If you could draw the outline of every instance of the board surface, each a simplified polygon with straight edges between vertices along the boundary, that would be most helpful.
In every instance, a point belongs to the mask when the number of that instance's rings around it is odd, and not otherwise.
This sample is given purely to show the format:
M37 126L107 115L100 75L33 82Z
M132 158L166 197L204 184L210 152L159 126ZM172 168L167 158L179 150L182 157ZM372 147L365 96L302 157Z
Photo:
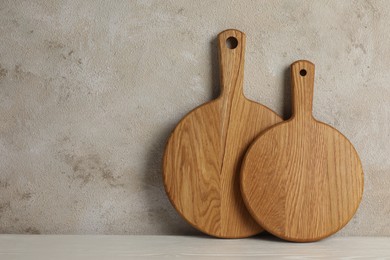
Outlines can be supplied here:
M218 98L195 109L182 119L172 133L166 145L163 162L163 179L166 192L172 204L184 219L197 229L212 236L227 238L239 238L254 235L262 231L261 227L255 222L246 209L240 193L239 176L242 158L249 145L259 133L282 120L278 115L266 107L245 98L243 94L243 84L245 40L245 34L236 30L227 30L218 35L221 82L221 94Z
M291 119L276 125L260 135L248 150L243 162L241 176L241 189L244 200L251 214L263 228L281 238L298 242L315 241L328 236L338 231L352 218L360 203L363 191L363 173L361 163L356 151L348 139L335 129L314 119L312 115L312 107L314 80L314 64L307 61L297 61L291 65L293 102L293 115Z

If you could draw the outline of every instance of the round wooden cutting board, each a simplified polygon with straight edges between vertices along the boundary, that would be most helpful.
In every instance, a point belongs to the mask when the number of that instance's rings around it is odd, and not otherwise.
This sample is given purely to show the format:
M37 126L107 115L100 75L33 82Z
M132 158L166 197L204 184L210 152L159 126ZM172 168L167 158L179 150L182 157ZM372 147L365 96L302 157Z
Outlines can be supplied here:
M172 204L184 219L197 229L210 235L223 238L239 238L254 235L262 231L261 227L254 221L245 207L240 191L239 176L241 165L241 160L250 143L264 130L282 120L278 115L266 107L245 98L243 92L245 34L236 30L228 30L219 34L218 38L219 46L219 57L221 73L221 94L218 98L195 109L183 118L172 133L166 146L163 162L163 180L167 194Z
M361 163L356 151L348 139L335 129L314 119L312 115L312 107L314 80L314 64L304 60L293 63L291 67L293 100L293 115L291 119L276 125L260 135L249 148L242 165L241 180L241 189L244 201L252 215L262 227L271 233L281 238L295 242L315 241L328 236L340 230L354 215L361 201L363 190L363 173Z

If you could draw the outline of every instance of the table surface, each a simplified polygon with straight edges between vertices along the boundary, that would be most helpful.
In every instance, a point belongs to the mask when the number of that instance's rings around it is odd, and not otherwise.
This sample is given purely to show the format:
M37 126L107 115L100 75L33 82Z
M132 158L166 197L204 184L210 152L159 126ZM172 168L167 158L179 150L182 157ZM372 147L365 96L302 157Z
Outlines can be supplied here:
M390 237L333 237L314 243L293 243L280 240L270 236L262 236L245 239L219 239L197 236L128 236L96 235L0 235L0 259L4 260L13 259L92 259L96 260L103 259L148 259L152 258L183 259L240 259L249 258L280 259L368 259L390 259Z

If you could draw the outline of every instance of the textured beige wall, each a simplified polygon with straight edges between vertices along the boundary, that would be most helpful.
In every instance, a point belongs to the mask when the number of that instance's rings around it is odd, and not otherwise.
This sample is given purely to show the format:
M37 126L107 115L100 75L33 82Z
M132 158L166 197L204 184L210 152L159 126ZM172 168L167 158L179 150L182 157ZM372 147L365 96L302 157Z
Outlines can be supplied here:
M178 120L194 107L215 97L218 92L218 71L216 35L226 28L238 28L247 34L245 93L251 99L263 103L286 117L290 114L288 67L296 59L308 59L316 63L314 113L317 118L337 128L351 140L361 157L365 172L365 193L360 209L348 226L341 231L341 235L390 235L390 16L390 6L388 1L250 1L203 1L91 1L3 1L0 6L0 233L182 234L197 232L179 218L166 198L161 180L161 159L165 141Z

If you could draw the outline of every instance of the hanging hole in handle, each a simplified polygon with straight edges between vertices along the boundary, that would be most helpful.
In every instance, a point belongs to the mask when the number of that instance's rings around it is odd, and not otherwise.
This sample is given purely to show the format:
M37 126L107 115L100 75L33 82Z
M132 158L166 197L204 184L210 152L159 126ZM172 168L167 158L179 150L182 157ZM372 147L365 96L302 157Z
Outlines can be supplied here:
M229 37L228 39L227 37L226 44L227 48L231 49L235 49L238 45L238 41L237 38L233 37Z
M300 70L300 75L304 77L305 75L306 77L307 71L305 69L301 69L303 70Z

